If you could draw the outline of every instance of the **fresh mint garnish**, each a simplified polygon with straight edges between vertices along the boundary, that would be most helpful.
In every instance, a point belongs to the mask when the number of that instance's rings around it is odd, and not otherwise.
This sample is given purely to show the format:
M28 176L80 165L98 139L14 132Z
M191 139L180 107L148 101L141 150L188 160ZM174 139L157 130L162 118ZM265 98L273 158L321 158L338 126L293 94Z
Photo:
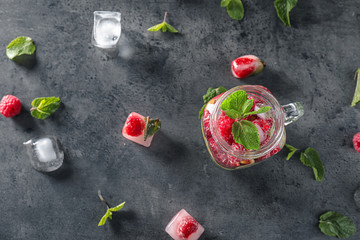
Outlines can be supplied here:
M359 77L360 72L360 68L356 71L355 76L355 78L357 81L356 87L353 99L351 105L352 107L356 105L356 104L360 102L360 75Z
M34 46L33 40L29 37L22 36L15 39L10 42L6 49L6 54L8 58L14 61L17 61L17 57L19 57L23 55L33 55L36 49L35 44Z
M221 107L222 111L229 117L236 120L232 126L232 133L234 141L242 145L249 150L258 150L260 147L260 141L257 128L252 122L242 119L247 116L261 113L265 113L271 109L269 106L263 107L256 111L250 112L251 108L253 107L254 101L253 99L248 99L246 91L236 91L227 98L222 102Z
M288 160L293 156L295 152L299 150L299 149L296 148L288 144L285 144L285 146L289 151L288 155L286 159L287 160Z
M308 147L305 151L301 153L300 159L303 164L307 166L312 167L315 177L316 180L321 182L324 176L324 168L319 155L315 149Z
M161 121L158 119L151 119L150 117L146 117L145 120L145 129L144 136L144 140L145 142L147 138L153 136L156 132L160 130L161 126Z
M41 98L37 98L32 101L32 107L30 110L32 116L38 119L44 120L45 119L55 112L59 107L61 103L60 98L56 97L45 97Z
M244 16L244 8L241 0L222 0L221 5L221 7L226 7L228 15L233 19L236 20L242 20L242 19Z
M124 202L120 204L115 207L111 208L107 201L102 197L100 190L98 190L98 195L101 201L105 203L107 207L107 210L105 214L101 219L98 225L99 226L101 226L105 224L108 217L111 221L112 220L112 216L113 212L116 212L120 210L124 207L125 203L126 202Z
M328 236L335 236L339 238L339 239L343 239L348 238L355 234L356 230L356 226L355 225L350 218L347 217L337 212L333 211L329 211L320 216L319 225L321 232Z
M286 26L291 26L290 21L289 13L296 5L298 1L299 0L275 0L274 5L278 16L281 20Z
M165 14L163 22L154 26L153 26L146 30L154 32L157 31L159 31L161 28L162 32L166 32L168 31L172 33L178 33L178 30L177 30L172 26L166 22L167 14L169 13L165 12Z
M201 119L207 103L213 98L220 94L221 94L227 91L227 89L223 87L219 86L221 87L215 88L217 89L211 88L208 89L206 94L204 95L203 96L204 104L202 108L199 113L199 119Z

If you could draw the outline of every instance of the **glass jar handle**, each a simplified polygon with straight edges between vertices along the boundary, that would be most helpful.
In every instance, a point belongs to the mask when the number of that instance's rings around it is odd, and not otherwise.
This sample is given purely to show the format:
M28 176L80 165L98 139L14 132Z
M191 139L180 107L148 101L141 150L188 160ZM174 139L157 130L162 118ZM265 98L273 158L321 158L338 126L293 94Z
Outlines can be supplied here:
M293 103L291 103L282 106L284 110L285 114L285 126L297 120L302 116L304 115L304 109L301 103L297 102Z

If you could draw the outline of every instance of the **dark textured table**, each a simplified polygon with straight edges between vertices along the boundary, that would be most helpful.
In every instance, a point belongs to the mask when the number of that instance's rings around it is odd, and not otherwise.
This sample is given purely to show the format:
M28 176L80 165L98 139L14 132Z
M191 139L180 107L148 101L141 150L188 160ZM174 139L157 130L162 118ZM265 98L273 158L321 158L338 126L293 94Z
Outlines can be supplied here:
M310 240L333 239L322 234L317 226L319 215L328 210L338 211L350 217L360 229L360 212L355 205L353 194L360 184L360 155L352 147L352 136L359 131L360 106L350 108L355 85L353 74L360 65L360 7L356 1L334 0L300 1L291 14L292 28L285 27L277 17L272 1L244 1L246 12L242 22L231 20L224 9L220 7L220 1L191 0L111 1L3 0L0 6L0 39L2 50L0 56L1 84L0 95L12 94L20 98L24 107L20 115L12 119L0 118L1 137L0 188L0 239L171 239L163 229L175 213L185 207L206 229L201 239L225 239ZM264 163L248 169L232 172L220 169L211 160L204 145L197 113L202 105L202 96L208 87L223 85L228 88L245 84L259 84L268 87L282 104L300 100L305 106L305 116L287 128L287 142L299 148L312 147L319 151L326 170L324 181L315 181L311 168L305 167L296 157L286 162L286 149ZM122 12L121 57L111 58L90 44L94 10L113 10ZM54 135L58 137L65 151L65 163L60 170L51 174L39 173L31 167L23 142L31 138L44 135ZM121 130L127 115L133 111L162 119L163 127L155 137L151 147L145 148L122 137ZM22 67L9 60L5 54L6 45L14 38L22 35L32 37L37 44L36 65L32 68ZM232 78L230 64L233 59L244 54L255 54L267 62L267 68L260 75L243 80ZM33 98L43 96L59 96L64 104L60 110L45 121L33 119L28 112ZM112 206L126 200L125 208L102 227L96 227L106 208L96 195L99 188ZM169 12L168 21L182 33L176 35L147 32L147 28L162 21L165 10ZM358 231L351 239L360 239Z

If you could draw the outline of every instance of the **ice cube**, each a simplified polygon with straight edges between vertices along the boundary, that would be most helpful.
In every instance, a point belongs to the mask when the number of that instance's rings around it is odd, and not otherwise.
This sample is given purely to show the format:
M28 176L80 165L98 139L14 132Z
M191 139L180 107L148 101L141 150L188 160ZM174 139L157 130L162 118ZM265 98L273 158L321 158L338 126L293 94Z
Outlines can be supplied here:
M130 140L146 147L149 147L155 134L151 136L148 136L146 140L144 140L145 128L145 117L135 112L131 112L126 121L122 130L122 133L124 137Z
M58 142L56 138L52 136L45 137L39 138L34 138L24 143L27 147L27 151L30 158L30 161L32 165L36 170L44 172L50 172L60 168L63 162L64 156L63 151L59 148Z
M204 228L188 213L183 209L182 209L175 215L166 227L165 230L174 240L182 240L186 239L191 240L198 240L204 231Z
M266 140L267 137L264 132L258 124L254 124L256 127L257 128L260 142L261 143L265 140Z
M94 19L93 36L92 41L95 46L106 49L111 48L115 48L120 38L121 32L121 15L119 12L103 11L94 11Z

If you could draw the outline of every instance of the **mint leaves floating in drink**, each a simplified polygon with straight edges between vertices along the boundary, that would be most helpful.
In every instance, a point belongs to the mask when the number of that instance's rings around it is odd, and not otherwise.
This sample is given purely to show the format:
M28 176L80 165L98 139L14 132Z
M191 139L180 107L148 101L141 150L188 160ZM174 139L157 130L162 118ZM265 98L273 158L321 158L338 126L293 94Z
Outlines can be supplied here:
M6 54L8 58L16 62L20 59L17 58L20 57L24 55L33 55L36 49L35 44L34 46L33 40L29 37L22 36L15 39L10 42L6 49Z
M248 150L258 150L260 147L260 140L257 127L251 122L243 119L247 116L268 112L272 108L268 106L259 108L257 111L249 111L253 108L254 100L252 99L248 99L246 91L236 91L227 98L222 102L221 107L222 111L224 111L226 115L232 119L236 119L232 126L232 134L235 142L244 146Z
M299 149L296 148L288 144L285 144L285 146L289 151L288 155L286 159L287 160L288 160L293 156L295 152L299 150Z
M315 177L316 180L318 181L322 181L324 176L324 168L319 155L315 149L308 147L305 151L301 153L300 159L303 164L307 166L312 167Z
M101 201L105 203L107 207L107 210L105 214L101 219L98 225L99 226L101 226L105 224L107 219L110 218L108 219L112 220L112 216L113 212L116 212L120 210L124 207L125 203L126 202L124 202L120 204L115 207L111 208L109 204L102 196L100 190L98 190L98 195Z
M296 5L298 1L299 0L275 0L274 5L278 16L281 20L286 26L291 26L290 21L289 13Z
M168 31L172 33L178 33L178 30L177 30L172 26L166 22L167 14L169 13L165 12L165 14L163 22L154 26L153 26L146 30L154 32L157 31L159 31L161 28L162 32L166 32Z
M235 20L242 20L244 16L244 8L241 0L222 0L221 5L221 7L226 7L227 12L230 17Z
M56 111L59 107L61 103L60 98L56 97L43 97L41 98L37 98L32 101L32 107L30 110L32 116L38 119L39 119L43 120L47 118Z
M201 119L203 115L203 113L207 103L213 98L220 94L221 94L227 91L227 89L221 86L215 89L213 88L212 87L208 89L206 94L204 95L203 96L204 105L203 106L199 113L199 119Z
M322 232L323 233L328 236L335 236L341 239L342 239L348 238L355 234L356 230L356 226L355 225L350 218L347 217L337 212L333 211L329 211L320 216L319 225L319 227Z
M359 77L360 72L360 68L356 71L355 76L355 78L357 81L356 87L353 99L351 105L352 107L356 105L356 104L360 102L360 75Z
M145 118L145 125L144 136L144 140L145 142L147 138L153 136L156 132L160 130L161 126L161 121L158 119L151 119L149 116Z

